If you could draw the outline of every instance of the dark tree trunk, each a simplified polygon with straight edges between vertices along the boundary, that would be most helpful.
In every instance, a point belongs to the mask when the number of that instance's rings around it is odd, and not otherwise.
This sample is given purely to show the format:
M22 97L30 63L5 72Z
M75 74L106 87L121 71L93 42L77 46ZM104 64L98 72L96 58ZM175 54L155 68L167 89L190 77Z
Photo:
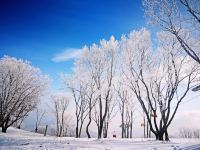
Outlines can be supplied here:
M164 137L164 133L162 132L158 133L154 136L156 136L156 140L163 141L164 140L163 135Z
M100 127L98 129L98 139L102 138L101 137L101 134Z
M166 129L165 134L165 141L169 141L168 131Z
M82 137L81 136L83 124L83 121L81 121L81 123L78 133L78 138Z
M8 127L2 126L2 132L5 133L6 133Z
M91 136L89 132L89 127L91 123L92 120L91 115L91 108L92 110L91 105L91 101L90 103L90 108L89 115L89 119L88 123L86 127L86 133L89 139L90 137L91 139Z
M91 123L91 118L89 116L89 121L86 127L86 133L89 139L90 137L91 139L91 136L89 132L89 127Z
M130 138L132 138L132 134L133 130L132 132L133 126L133 112L131 110L131 117L130 130Z
M38 128L36 126L35 131L36 134L38 132Z
M144 138L146 138L146 132L145 128L146 128L145 115L144 118Z
M124 138L124 124L122 120L122 125L121 130L122 128L121 133L122 138Z
M108 138L107 137L108 133L107 135L108 131L108 122L104 122L103 134L104 138Z
M79 138L79 120L77 116L76 117L76 138Z
M78 126L76 126L76 137L77 139L79 135L78 130Z
M122 111L121 115L122 121L122 133L121 134L123 135L121 135L123 139L125 136L125 132L124 119L124 103L123 101L122 107Z
M100 126L98 132L98 138L100 139L102 136L103 127L103 123L100 123Z

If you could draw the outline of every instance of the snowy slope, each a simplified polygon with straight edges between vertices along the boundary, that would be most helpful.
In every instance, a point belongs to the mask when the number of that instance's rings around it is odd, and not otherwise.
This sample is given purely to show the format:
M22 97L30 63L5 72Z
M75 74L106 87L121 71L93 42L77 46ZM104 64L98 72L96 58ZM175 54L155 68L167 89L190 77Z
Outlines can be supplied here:
M43 135L30 132L17 129L13 128L9 128L7 133L1 133L0 131L0 150L27 150L31 149L36 150L44 150L42 149L49 150L59 149L72 150L135 150L133 149L140 150L164 150L162 149L170 150L181 149L185 150L192 149L194 150L199 148L200 150L200 140L198 139L172 139L171 142L162 142L153 140L141 139L100 139L102 140L94 139L88 139L84 138L78 139L69 137L59 138L50 136L44 137Z

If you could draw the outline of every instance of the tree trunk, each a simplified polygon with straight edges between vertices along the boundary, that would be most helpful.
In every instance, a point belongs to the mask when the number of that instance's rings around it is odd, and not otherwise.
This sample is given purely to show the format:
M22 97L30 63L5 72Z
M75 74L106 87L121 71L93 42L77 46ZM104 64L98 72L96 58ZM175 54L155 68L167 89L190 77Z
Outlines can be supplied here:
M89 139L90 137L91 139L91 136L89 132L89 127L91 123L91 118L89 116L89 121L86 127L86 133Z
M36 134L38 132L38 128L36 126L35 131Z
M122 132L121 130L122 134L121 132L122 135L121 135L123 139L125 136L124 123L123 121L122 123Z
M169 141L168 131L166 129L165 134L165 141Z
M76 127L76 137L77 139L79 134L78 133L78 127Z
M145 119L145 115L143 119L144 119L143 123L144 121L144 138L146 138L146 132L145 127L146 129L146 125L145 122L146 124Z
M102 130L103 128L100 124L100 128L98 132L99 132L98 138L100 139L102 136Z
M101 133L99 128L98 130L98 139L102 138L101 137Z
M79 121L77 117L76 130L76 138L80 137L79 136Z
M156 140L163 141L163 139L164 133L162 132L158 133L156 135Z
M102 136L103 131L104 121L106 119L103 118L101 112L100 114L100 118L99 121L100 119L98 130L98 138L99 140Z
M2 126L2 132L5 133L6 133L8 127Z
M125 136L125 132L124 121L124 103L123 101L122 107L122 111L121 115L122 121L122 132L121 135L122 133L122 138L126 137Z
M90 137L91 139L91 136L89 132L89 127L91 123L92 119L91 121L91 109L90 107L89 117L89 121L86 127L86 133L89 139Z
M129 123L127 126L127 138L129 138Z
M108 131L108 122L105 121L104 126L103 130L104 128L103 132L104 130L104 134L103 134L105 139L106 137L107 139Z
M133 126L133 112L131 110L131 116L130 129L130 138L132 138L132 134L133 130L132 132Z

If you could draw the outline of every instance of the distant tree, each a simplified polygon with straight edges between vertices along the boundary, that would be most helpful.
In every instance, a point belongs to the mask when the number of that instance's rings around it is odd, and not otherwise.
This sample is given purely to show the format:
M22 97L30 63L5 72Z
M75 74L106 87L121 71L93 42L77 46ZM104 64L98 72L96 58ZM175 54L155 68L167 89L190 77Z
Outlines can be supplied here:
M65 115L66 111L70 101L69 97L64 95L60 93L58 93L51 96L51 97L54 107L54 112L56 119L56 134L58 137L63 136L65 129L65 121L64 123Z
M0 59L0 127L2 128L2 132L6 132L7 128L14 124L17 121L22 120L26 115L27 117L28 113L35 109L40 100L40 98L42 95L48 84L49 79L45 76L41 74L39 69L32 66L30 62L24 61L20 59L18 60L15 58L7 56L4 56L4 57Z
M118 99L118 104L120 112L121 118L121 137L124 138L132 138L133 122L133 114L135 107L135 103L132 91L130 89L126 84L127 83L123 84L125 81L123 81L123 75L121 75L121 77L116 86L115 89Z
M91 72L90 71L90 65L87 60L88 58L88 52L86 47L85 47L82 54L78 60L76 60L73 74L68 81L65 79L67 87L69 88L72 93L73 97L75 101L76 107L76 117L77 122L76 133L77 137L80 137L81 132L83 124L84 123L86 118L88 117L88 122L86 126L86 133L89 139L91 136L89 132L89 128L91 124L92 120L92 113L93 109L96 104L97 100L97 89L95 85L95 81L93 76ZM79 127L77 126L80 126L80 129ZM78 127L79 128L79 132L78 129ZM80 124L79 122L80 119Z
M106 118L104 122L103 129L103 137L106 138L107 138L110 125L111 122L113 118L117 115L118 109L116 109L117 101L113 98L114 92L115 91L110 92L112 93L112 96L109 98L112 100L109 100L108 107L108 112Z
M45 115L45 110L42 110L38 108L36 110L36 119L35 128L35 132L38 132L38 129L41 123L41 122Z
M200 64L200 48L199 50L200 44L200 1L198 0L143 0L143 2L145 10L145 14L147 17L149 22L154 25L157 25L163 29L163 30L168 32L172 34L177 40L180 44L183 50L194 60Z
M68 89L70 89L75 105L75 110L76 124L76 128L75 132L76 138L80 138L82 131L83 125L87 116L88 116L88 109L87 96L85 92L85 85L84 83L77 74L73 74L72 76L64 78L65 82L65 83Z
M179 129L179 137L182 138L200 138L200 129L194 129L186 128L183 128Z

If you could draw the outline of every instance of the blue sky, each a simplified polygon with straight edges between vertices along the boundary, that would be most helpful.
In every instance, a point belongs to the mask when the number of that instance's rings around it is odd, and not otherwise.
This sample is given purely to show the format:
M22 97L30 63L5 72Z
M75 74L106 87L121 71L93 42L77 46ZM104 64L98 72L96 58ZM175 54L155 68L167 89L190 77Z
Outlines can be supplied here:
M136 30L146 26L144 16L142 9L142 0L65 0L0 0L0 57L7 55L31 61L33 65L40 68L44 74L48 74L53 81L52 84L52 89L56 90L63 86L59 76L60 72L69 73L73 65L73 59L68 59L68 61L61 61L56 62L51 60L56 56L67 55L71 58L74 55L70 53L79 49L85 45L89 45L93 43L98 43L100 39L104 38L107 39L113 34L118 39L122 34L126 34L132 30Z

